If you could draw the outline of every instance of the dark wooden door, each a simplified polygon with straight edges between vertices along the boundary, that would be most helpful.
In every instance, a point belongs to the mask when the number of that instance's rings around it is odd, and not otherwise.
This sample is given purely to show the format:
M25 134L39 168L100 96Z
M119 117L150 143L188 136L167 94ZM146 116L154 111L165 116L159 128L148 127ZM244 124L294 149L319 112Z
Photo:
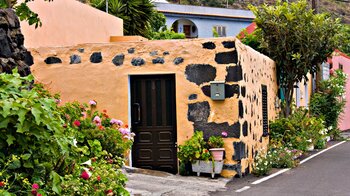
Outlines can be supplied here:
M140 76L131 76L131 97L132 119L132 131L136 134L134 144L132 148L132 162L134 167L164 171L172 173L177 173L177 148L176 143L177 139L176 128L175 93L175 75L144 75Z
M191 38L191 26L189 25L183 25L184 29L184 33L186 37L187 38Z

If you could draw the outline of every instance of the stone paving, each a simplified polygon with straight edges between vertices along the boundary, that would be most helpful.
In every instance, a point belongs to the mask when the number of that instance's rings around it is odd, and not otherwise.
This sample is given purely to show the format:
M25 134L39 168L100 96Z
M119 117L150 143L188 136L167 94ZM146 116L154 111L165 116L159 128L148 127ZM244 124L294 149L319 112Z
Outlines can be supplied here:
M221 178L212 179L208 176L203 177L187 176L173 175L168 173L156 171L147 170L131 168L127 168L125 172L129 180L128 181L126 187L130 194L136 196L176 196L181 195L192 196L196 196L209 195L209 191L222 191L226 190L225 185L231 180L227 178Z

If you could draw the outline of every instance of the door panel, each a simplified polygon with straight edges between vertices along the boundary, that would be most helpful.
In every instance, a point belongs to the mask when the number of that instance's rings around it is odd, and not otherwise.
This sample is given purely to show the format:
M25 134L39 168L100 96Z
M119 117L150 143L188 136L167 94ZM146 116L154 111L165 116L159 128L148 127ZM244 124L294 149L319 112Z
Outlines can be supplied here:
M158 170L174 173L177 173L177 156L176 139L175 98L175 75L144 75L142 76L132 76L131 81L132 131L136 134L132 152L133 166L142 168Z
M189 25L183 25L184 31L184 35L185 33L186 38L190 38L191 36L191 26Z

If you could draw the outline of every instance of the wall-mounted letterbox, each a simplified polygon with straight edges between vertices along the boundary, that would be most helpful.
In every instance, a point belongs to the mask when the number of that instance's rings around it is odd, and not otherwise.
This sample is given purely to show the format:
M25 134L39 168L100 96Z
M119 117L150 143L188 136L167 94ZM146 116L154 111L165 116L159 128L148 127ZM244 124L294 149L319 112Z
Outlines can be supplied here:
M225 82L223 81L214 81L210 82L211 99L214 100L224 100L225 98Z

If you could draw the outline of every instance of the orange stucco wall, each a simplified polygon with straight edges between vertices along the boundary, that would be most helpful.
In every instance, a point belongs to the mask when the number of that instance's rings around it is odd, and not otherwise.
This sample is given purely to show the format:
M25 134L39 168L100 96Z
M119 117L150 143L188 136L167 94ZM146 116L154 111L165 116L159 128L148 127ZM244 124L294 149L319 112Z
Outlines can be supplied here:
M85 43L98 43L109 42L111 36L123 36L123 20L96 9L90 6L75 0L55 0L50 2L42 0L35 0L35 1L28 3L29 7L38 14L43 25L35 30L34 24L30 27L26 21L21 21L21 30L25 37L25 47L29 48L46 47L55 47L68 46Z
M31 69L36 81L41 83L53 93L60 93L63 102L78 100L82 102L87 102L91 99L95 99L98 103L98 109L107 109L110 115L130 123L129 104L129 75L156 74L175 74L176 82L176 102L177 132L178 144L182 144L194 134L194 123L188 120L189 104L207 102L210 106L210 114L206 123L227 123L231 126L239 121L238 131L241 135L237 138L225 138L226 157L225 162L226 166L234 165L244 172L253 162L254 152L260 148L267 146L268 138L262 136L262 119L261 84L268 85L268 116L270 121L277 115L273 104L277 94L277 88L275 76L275 63L267 57L244 45L234 38L216 38L212 39L174 40L111 43L107 44L84 44L71 47L51 48L40 48L31 50L35 63ZM209 85L209 81L199 85L188 80L185 71L190 64L209 65L216 69L215 81L225 81L228 74L227 68L242 66L242 78L237 81L227 81L226 85L236 85L240 88L245 87L246 91L244 95L238 93L222 101L214 101L203 92L202 87ZM239 63L219 64L215 59L217 53L237 51ZM233 142L243 141L246 146L247 156L239 161L234 161L231 157L235 154ZM101 63L90 63L90 55L95 52L101 52L103 58ZM123 65L117 66L113 64L112 59L119 54L125 54ZM43 61L50 55L61 59L63 63L53 64L47 64ZM141 66L133 66L131 60L138 57L145 59L145 64ZM81 56L81 64L70 64L70 58L73 54ZM221 174L227 176L234 176L237 172L227 167ZM213 49L205 49L201 44L211 42L217 46ZM248 124L248 131L245 137L242 132L242 125L246 120ZM244 117L239 117L239 111L238 107L240 100L243 104ZM157 57L164 58L164 64L155 64L151 61ZM230 48L224 48L223 41L234 42L235 46ZM175 65L174 60L177 56L184 59L183 63ZM189 100L190 94L198 94L196 99ZM134 53L127 52L129 48L134 48Z

